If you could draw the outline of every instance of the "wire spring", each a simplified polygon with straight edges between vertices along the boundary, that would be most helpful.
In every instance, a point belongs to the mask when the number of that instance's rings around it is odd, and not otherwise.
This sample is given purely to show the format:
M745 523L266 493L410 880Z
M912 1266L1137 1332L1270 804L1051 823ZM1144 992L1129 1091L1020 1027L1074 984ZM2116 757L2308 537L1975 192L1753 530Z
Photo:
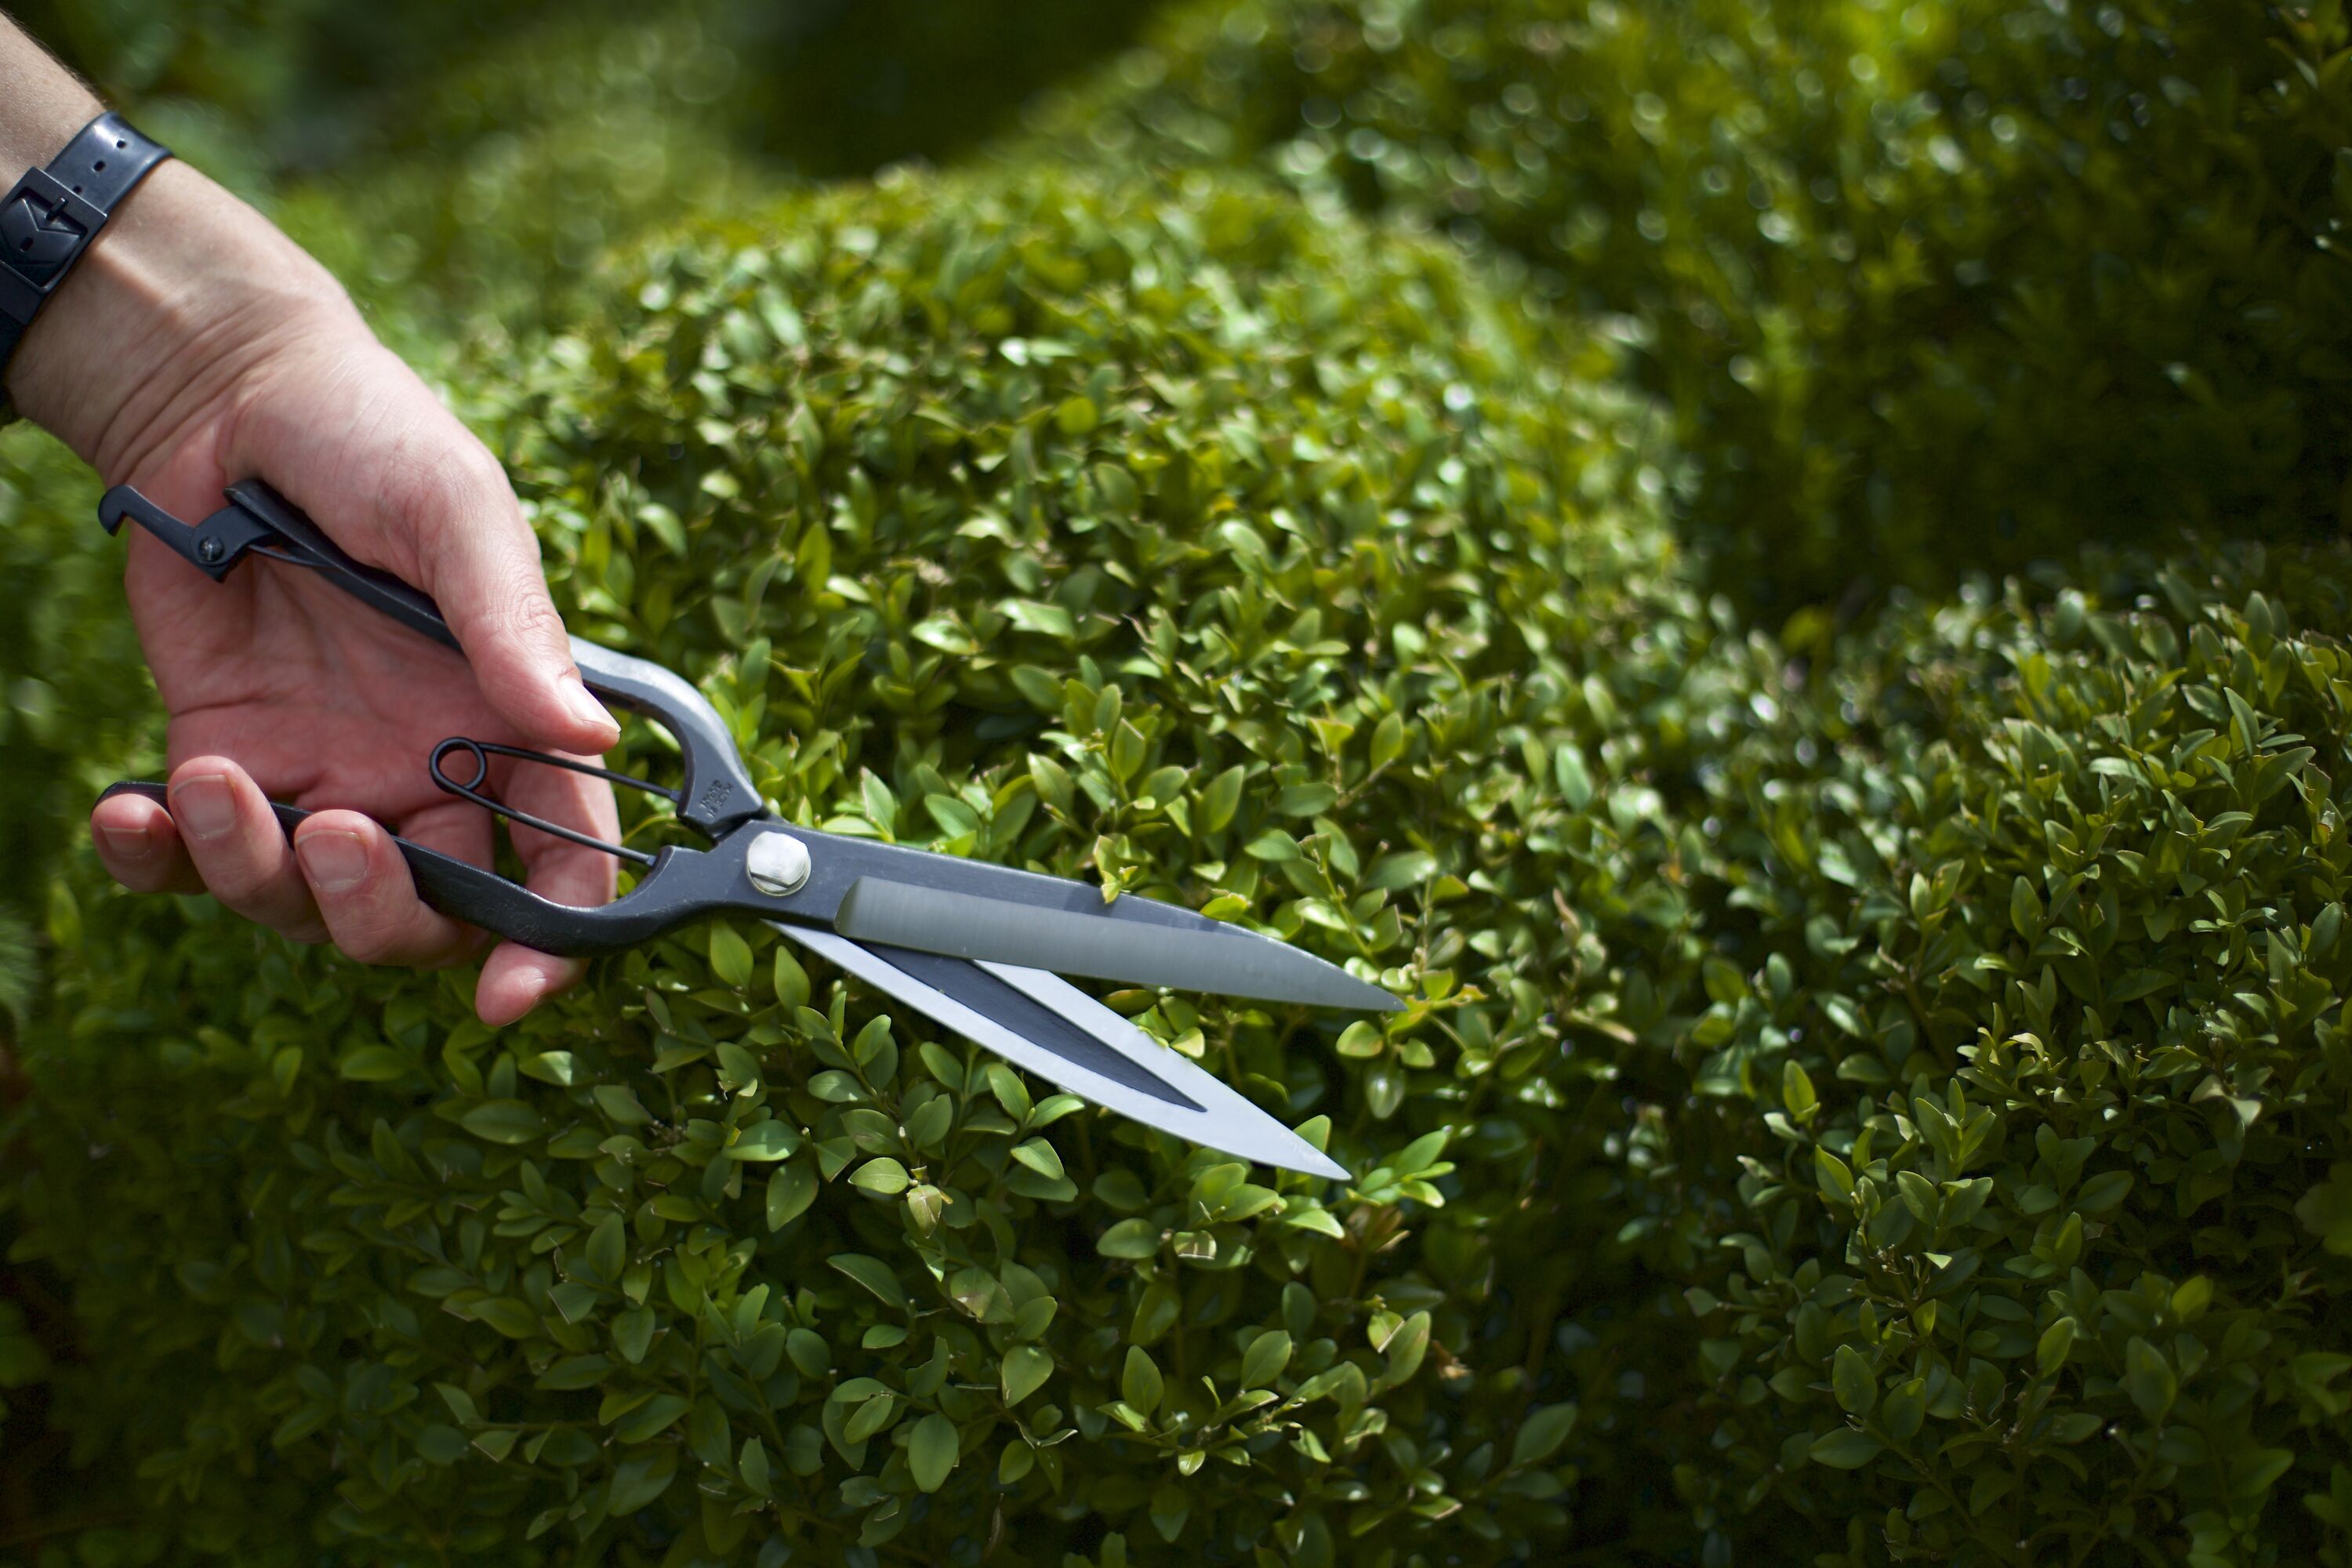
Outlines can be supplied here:
M653 783L605 768L530 750L462 737L451 737L441 742L430 755L429 769L434 783L443 791L472 803L509 822L648 868L656 864L656 856L597 837L510 806L484 793L491 755L554 767L656 795L677 806L683 804L680 793ZM444 761L453 752L464 752L474 761L474 777L468 782L459 782L447 772Z

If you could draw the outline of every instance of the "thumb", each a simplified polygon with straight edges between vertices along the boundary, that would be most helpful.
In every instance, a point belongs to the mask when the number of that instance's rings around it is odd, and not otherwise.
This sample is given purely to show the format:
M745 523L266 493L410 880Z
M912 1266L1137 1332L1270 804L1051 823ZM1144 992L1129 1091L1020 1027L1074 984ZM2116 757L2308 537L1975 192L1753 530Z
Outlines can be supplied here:
M618 727L609 713L583 686L564 629L546 586L538 545L503 470L488 451L460 428L442 464L395 508L404 515L385 520L411 537L422 588L436 600L492 707L530 742L547 749L599 756L617 743Z

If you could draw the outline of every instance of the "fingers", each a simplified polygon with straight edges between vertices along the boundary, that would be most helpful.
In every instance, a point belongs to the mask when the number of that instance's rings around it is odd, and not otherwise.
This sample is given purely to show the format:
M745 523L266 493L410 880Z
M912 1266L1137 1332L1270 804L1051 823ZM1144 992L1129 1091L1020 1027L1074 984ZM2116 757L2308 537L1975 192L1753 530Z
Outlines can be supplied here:
M530 744L570 752L601 755L617 741L617 726L579 681L561 620L547 590L537 544L500 463L400 358L373 340L353 318L348 326L291 353L243 406L226 443L227 467L268 478L355 555L399 574L433 597L455 633L490 706Z
M366 963L431 965L460 961L478 950L483 936L423 905L397 847L381 825L354 812L321 811L299 826L295 836L300 865L320 910L339 949ZM586 965L508 942L490 952L477 984L476 1010L486 1023L499 1027L518 1020L544 998L579 983ZM515 836L533 890L556 902L593 907L610 900L616 875L610 857L525 829ZM565 773L515 787L518 803L608 838L617 836L616 814L608 785ZM492 849L489 818L467 804L454 803L416 814L401 826L409 840L475 864L488 864Z
M102 864L120 884L136 893L190 893L203 891L203 884L180 841L170 814L160 805L137 795L122 795L102 801L91 812L92 839Z
M247 773L226 758L195 757L174 771L168 788L169 812L142 797L129 795L102 802L92 813L93 838L102 861L120 882L137 892L210 890L226 907L297 941L331 941L348 956L366 963L432 966L463 960L480 949L483 935L432 910L421 900L401 851L384 826L359 812L322 809L298 825L290 846L267 799ZM585 964L507 942L490 953L477 986L477 1011L486 1023L499 1027L521 1017L542 999L579 982ZM601 852L524 829L515 835L533 890L555 902L592 908L612 900L616 864ZM617 816L609 785L551 770L515 792L534 808L607 839L617 837ZM403 825L410 840L475 864L488 864L492 849L489 818L469 805L455 803L418 814Z
M401 468L406 483L385 495L389 526L409 531L426 582L423 583L455 631L485 695L498 711L535 743L554 750L596 756L611 749L619 736L614 719L581 684L562 624L545 585L538 546L501 467L480 444L436 405L431 411L447 423L441 445L425 466Z
M432 967L469 955L478 944L475 933L422 903L400 851L383 826L356 811L319 811L297 827L294 843L300 871L328 932L341 952L362 963ZM467 858L487 858L488 833L485 824L480 844Z
M228 909L298 942L323 941L327 933L268 801L246 771L223 757L193 758L174 771L168 785L169 818L161 823L150 802L114 800L92 814L102 858L124 885L143 890L191 890L189 874Z
M497 1027L520 1018L541 999L577 983L586 970L582 961L559 958L508 942L495 950L486 962L477 987L476 1008L483 1021ZM519 826L513 835L517 849L529 869L528 887L552 902L583 907L599 906L612 900L616 882L616 862L608 855ZM603 782L553 770L530 770L536 777L517 781L516 797L524 807L610 841L619 837L617 812L611 787Z

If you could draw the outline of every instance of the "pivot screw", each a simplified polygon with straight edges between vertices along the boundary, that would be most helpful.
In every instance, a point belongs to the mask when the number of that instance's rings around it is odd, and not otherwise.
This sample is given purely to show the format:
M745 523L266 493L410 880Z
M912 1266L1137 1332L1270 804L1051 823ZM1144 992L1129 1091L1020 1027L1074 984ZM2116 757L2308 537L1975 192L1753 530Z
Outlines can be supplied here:
M225 547L218 536L207 535L197 541L196 552L199 560L206 564L218 563L225 552Z
M797 837L783 832L771 831L761 834L750 846L746 858L747 877L757 890L772 897L785 897L798 891L808 881L813 866L807 847Z

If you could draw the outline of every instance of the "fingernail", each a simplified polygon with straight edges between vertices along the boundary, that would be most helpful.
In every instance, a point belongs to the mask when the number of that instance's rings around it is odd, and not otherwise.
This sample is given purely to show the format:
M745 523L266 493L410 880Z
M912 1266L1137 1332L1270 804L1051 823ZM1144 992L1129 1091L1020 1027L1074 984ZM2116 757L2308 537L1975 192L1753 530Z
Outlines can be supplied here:
M358 885L366 875L368 861L365 847L356 834L339 830L318 830L303 836L297 845L297 853L307 880L320 892L341 892Z
M169 792L171 810L177 822L193 837L209 840L233 829L237 814L232 785L226 775L213 773L192 776L174 784Z
M93 828L102 847L113 858L125 860L143 859L152 849L153 838L150 829L143 825L134 828L124 828L98 826Z
M618 727L609 711L591 695L578 677L572 676L564 679L561 683L562 700L574 719L580 722L617 738Z

